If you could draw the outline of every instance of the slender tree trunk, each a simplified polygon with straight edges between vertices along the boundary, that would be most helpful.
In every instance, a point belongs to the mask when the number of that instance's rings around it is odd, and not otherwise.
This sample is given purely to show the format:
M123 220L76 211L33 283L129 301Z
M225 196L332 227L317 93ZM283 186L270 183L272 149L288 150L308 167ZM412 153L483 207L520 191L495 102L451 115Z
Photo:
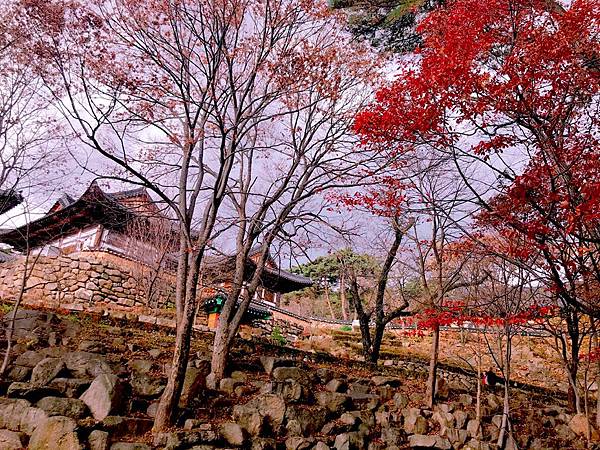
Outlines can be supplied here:
M435 403L436 385L437 373L437 369L439 353L439 344L440 332L439 325L436 324L433 329L433 338L428 376L427 387L427 403L429 407L433 407Z
M372 364L377 364L379 358L382 341L385 329L385 323L376 323L375 328L375 332L372 341L371 357L370 360Z
M215 331L215 335L213 343L213 350L211 362L211 372L207 379L207 387L210 389L216 390L221 379L225 376L226 366L229 354L229 347L228 343L229 339L229 327L224 324L220 324Z
M347 321L349 317L348 314L348 309L346 291L346 284L345 275L343 271L342 272L340 278L340 296L342 315L343 320Z
M572 361L572 363L568 365L567 369L568 373L568 379L569 383L568 388L568 403L570 408L578 414L582 412L581 405L581 397L578 389L577 388L577 379L579 374L579 369L578 365L576 361Z
M189 355L189 351L196 311L196 295L200 257L195 254L191 262L185 261L189 270L184 282L185 288L178 292L178 294L184 293L184 299L178 298L178 303L183 305L182 314L178 321L175 345L171 369L165 389L160 399L157 410L153 428L153 432L159 432L164 430L175 423L177 416L179 402L187 368Z
M504 390L503 413L499 436L497 442L497 446L499 449L503 449L505 445L507 436L507 431L509 427L509 423L510 405L509 401L510 395L510 373L511 347L512 342L511 337L508 333L510 333L510 330L507 334L506 350L505 352L503 372L505 378L504 383Z
M331 317L331 318L335 320L335 316L331 302L329 292L329 286L327 282L325 284L325 297Z

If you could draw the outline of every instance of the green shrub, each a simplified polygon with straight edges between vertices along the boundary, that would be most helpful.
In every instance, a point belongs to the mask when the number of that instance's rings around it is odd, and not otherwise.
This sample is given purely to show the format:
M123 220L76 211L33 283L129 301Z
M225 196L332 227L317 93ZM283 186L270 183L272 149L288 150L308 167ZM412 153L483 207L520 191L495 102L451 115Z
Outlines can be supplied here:
M349 325L344 325L340 327L340 330L343 331L352 331L352 327Z
M271 340L277 344L277 345L284 346L288 343L286 339L281 332L281 329L277 326L275 326L272 331L271 336Z

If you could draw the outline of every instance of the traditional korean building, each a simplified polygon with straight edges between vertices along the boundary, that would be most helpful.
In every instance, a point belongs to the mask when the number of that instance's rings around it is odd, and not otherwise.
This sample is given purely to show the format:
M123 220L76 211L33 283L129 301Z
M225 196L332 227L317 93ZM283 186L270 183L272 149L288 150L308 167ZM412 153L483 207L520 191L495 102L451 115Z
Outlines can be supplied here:
M155 264L159 252L166 267L172 273L168 283L172 285L177 265L177 240L169 219L163 215L146 190L142 188L110 193L103 190L94 181L77 200L66 194L59 198L44 216L16 229L0 233L0 242L8 245L21 252L27 251L50 258L73 255L80 259L86 255L110 254L114 257L128 260L122 267L129 267L133 264ZM305 288L313 284L308 278L285 271L278 266L273 258L269 257L262 275L261 286L257 291L246 320L269 318L271 308L279 305L282 294ZM202 271L202 297L207 300L203 303L210 324L215 325L224 300L224 294L230 286L235 262L235 255L223 256L207 256ZM251 278L256 268L258 248L250 252L245 273ZM159 244L152 229L158 223L161 227L161 235L173 235L173 239L167 239L166 247L156 248ZM86 293L89 298L106 298L106 292ZM149 233L136 233L131 230L142 230L149 228Z
M279 307L283 294L310 287L313 283L312 279L281 269L272 256L269 255L261 277L261 285L257 290L247 312L246 322L255 319L265 319L270 316L272 307ZM229 255L220 257L207 258L203 276L210 281L212 288L204 298L203 306L208 316L208 326L215 329L225 298L226 293L231 286L231 278L235 265L235 255ZM256 261L258 260L260 248L258 247L251 250L246 265L246 272L248 280L252 277L256 268Z

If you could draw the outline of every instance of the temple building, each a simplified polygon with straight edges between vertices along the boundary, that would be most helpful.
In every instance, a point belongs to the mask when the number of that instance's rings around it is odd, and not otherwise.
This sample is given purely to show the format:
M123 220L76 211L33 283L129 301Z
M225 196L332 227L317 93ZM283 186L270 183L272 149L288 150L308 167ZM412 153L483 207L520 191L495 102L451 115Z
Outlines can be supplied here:
M15 229L0 233L0 242L10 246L15 250L42 256L50 259L71 256L80 260L87 257L96 261L98 256L110 254L112 263L131 273L136 272L135 267L142 265L150 267L160 261L166 273L162 283L174 291L174 276L176 271L178 242L173 221L164 215L145 189L141 188L111 193L104 190L94 181L77 200L65 194L56 201L44 216ZM257 291L246 320L269 318L271 307L278 307L282 294L312 286L312 281L308 278L282 270L270 255L261 278L261 285ZM224 300L224 294L230 286L235 265L235 255L217 256L206 255L201 277L204 312L208 315L209 324L215 325ZM85 292L78 298L110 300L121 295L122 290L108 294L104 287L96 291L88 286L94 286L97 281L86 282L78 280L80 284L69 289L75 292ZM248 280L255 272L258 249L253 249L247 261L246 271ZM137 283L126 276L129 281L125 290L131 296L140 296L136 293ZM143 301L135 300L134 305L142 305ZM52 297L61 297L60 292Z

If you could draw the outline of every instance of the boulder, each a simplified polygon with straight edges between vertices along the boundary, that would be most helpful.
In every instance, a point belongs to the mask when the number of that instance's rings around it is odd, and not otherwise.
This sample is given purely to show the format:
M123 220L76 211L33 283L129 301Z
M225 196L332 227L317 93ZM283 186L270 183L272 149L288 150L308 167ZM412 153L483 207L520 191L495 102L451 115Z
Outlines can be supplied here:
M49 383L48 387L69 398L77 398L88 388L92 381L92 379L64 378L55 378Z
M22 382L27 380L32 370L30 367L15 365L10 370L7 378L12 381Z
M371 379L371 383L375 385L376 386L386 386L395 387L395 388L399 387L403 384L402 383L401 379L396 377L382 376L373 376Z
M424 434L427 432L428 426L427 420L421 415L421 411L417 408L408 408L403 410L404 422L404 431L409 434Z
M7 429L14 431L20 431L31 434L36 427L47 419L47 414L39 408L31 407L29 402L25 400L5 399L0 399L0 428Z
M260 359L262 365L265 371L268 375L271 375L274 369L278 367L292 367L295 365L295 361L290 359L281 358L270 356L261 356Z
M159 396L163 392L165 385L160 377L151 376L143 373L134 373L132 375L130 384L131 384L133 394L140 397L153 398Z
M101 421L111 413L118 409L123 399L122 396L123 387L120 381L116 375L108 374L101 374L95 378L89 387L80 398L89 408L95 420Z
M111 445L110 450L151 450L150 446L144 443L119 442L118 442Z
M234 392L236 387L242 383L240 381L233 378L222 378L219 384L219 391L220 391L229 395L232 395Z
M599 440L600 436L597 429L592 425L589 422L584 414L575 414L571 420L568 425L571 430L579 436L585 437L589 430L592 440Z
M179 404L179 408L185 408L189 406L190 402L200 394L206 387L206 378L210 371L208 365L204 365L200 368L192 367L187 368L185 376Z
M409 446L412 448L429 448L443 450L451 450L452 446L448 440L439 436L434 436L419 434L415 434L409 437Z
M77 426L76 422L70 418L58 416L54 416L49 418L38 426L33 432L30 439L28 449L31 450L78 450L82 448L75 430Z
M274 394L261 394L254 398L249 402L244 405L238 405L234 406L233 414L236 421L252 435L264 424L274 431L279 430L284 420L286 409L286 404L284 400L281 396Z
M296 421L299 427L300 434L304 436L310 436L320 431L326 423L327 417L327 409L320 406L311 406L309 407L301 405L288 405L285 416L288 421Z
M280 382L275 382L273 387L274 393L281 395L287 403L308 402L310 395L310 391L307 386L302 384L297 381L292 379L290 379Z
M66 368L72 373L75 378L95 378L103 374L112 374L112 370L103 356L95 353L79 351L75 352L68 352L63 357Z
M381 429L381 439L388 447L400 445L405 439L405 435L403 431L397 427L386 427Z
M90 450L108 450L109 433L104 431L98 430L93 430L90 434L88 438L88 442Z
M148 360L141 359L137 359L129 362L128 365L129 367L132 371L144 374L148 373L152 369L153 363L152 361Z
M475 419L473 419L468 421L466 430L467 430L468 435L472 438L477 439L481 437L481 422Z
M101 425L102 429L108 432L111 438L138 436L142 436L150 431L154 422L150 419L135 417L126 417L109 415L102 420Z
M468 419L468 414L464 411L462 410L458 410L453 413L455 421L455 427L458 429L463 429L467 423Z
M341 393L346 391L347 389L347 384L345 380L339 379L332 379L326 384L325 389L330 392L336 392Z
M407 406L409 402L409 397L402 393L396 393L393 397L394 406L398 409L403 409Z
M30 383L16 382L12 382L8 387L6 396L12 398L19 398L34 402L44 397L59 394L55 389L47 386L37 386Z
M35 367L40 361L44 359L44 356L40 353L32 350L28 350L18 356L15 361L15 365L31 368Z
M311 449L313 445L314 439L309 439L298 436L293 436L286 439L285 444L285 450L306 450Z
M364 436L358 432L351 432L337 435L333 445L336 450L361 450L366 448Z
M346 411L349 407L351 403L350 396L340 393L325 391L317 392L315 396L319 405L326 407L331 413L337 414L341 414Z
M56 397L45 397L37 402L36 406L46 412L48 416L63 416L78 419L85 417L87 414L88 409L85 403L79 399Z
M303 369L295 367L278 367L273 370L272 375L274 380L281 382L288 380L292 380L296 381L301 384L306 386L311 384L311 378L307 371Z
M220 430L220 434L225 441L230 445L236 447L240 447L244 444L246 440L245 436L244 431L237 423L230 422L226 422L221 425Z
M276 450L276 442L274 439L268 438L254 438L253 440L252 438L252 443L251 450Z
M0 429L0 449L5 450L18 450L24 448L21 434L14 431L9 430L5 429Z

